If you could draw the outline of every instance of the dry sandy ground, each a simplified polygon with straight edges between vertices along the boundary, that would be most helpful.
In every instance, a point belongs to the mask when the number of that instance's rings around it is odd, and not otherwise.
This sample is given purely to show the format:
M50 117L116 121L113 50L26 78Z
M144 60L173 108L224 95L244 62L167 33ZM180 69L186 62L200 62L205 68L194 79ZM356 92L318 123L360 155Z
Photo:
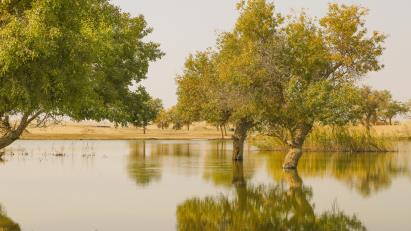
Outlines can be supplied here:
M53 125L43 128L39 128L31 127L23 134L22 139L41 140L123 140L146 139L221 139L221 133L214 127L209 126L205 123L199 123L192 125L189 132L185 127L181 130L177 131L170 129L162 130L153 125L148 127L146 134L143 134L143 130L140 128L128 127L124 128L122 127L116 128L113 124L107 123L85 122L78 123L70 122L65 122L58 125ZM402 125L386 126L374 126L373 130L378 134L386 136L402 138L411 138L411 121L405 121L400 124ZM231 138L232 132L228 131L228 135L224 137L227 139Z
M202 123L196 124L190 127L190 132L185 127L181 130L177 131L170 129L163 130L159 129L155 126L149 126L145 135L141 128L127 127L120 127L116 128L112 124L106 123L81 122L83 123L64 122L66 123L55 125L51 125L44 128L29 127L23 135L21 139L32 140L123 140L146 139L221 139L221 133L217 129ZM227 139L231 137L231 133L228 131L228 136L224 137Z

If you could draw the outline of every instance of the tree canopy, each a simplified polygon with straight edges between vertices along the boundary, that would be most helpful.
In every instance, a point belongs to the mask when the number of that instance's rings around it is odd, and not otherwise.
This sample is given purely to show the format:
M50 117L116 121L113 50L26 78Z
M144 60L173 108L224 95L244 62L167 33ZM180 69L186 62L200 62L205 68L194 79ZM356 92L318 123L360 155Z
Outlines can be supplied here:
M129 91L130 86L139 82L146 77L149 63L163 56L158 44L143 40L152 30L147 24L143 16L133 17L114 6L107 0L61 0L51 1L29 0L17 1L2 1L0 9L0 119L3 136L0 140L0 148L6 146L18 138L26 127L41 114L56 115L64 115L76 120L92 119L99 121L105 119L124 124L128 121L126 101L133 92ZM13 126L11 118L19 118L19 122Z

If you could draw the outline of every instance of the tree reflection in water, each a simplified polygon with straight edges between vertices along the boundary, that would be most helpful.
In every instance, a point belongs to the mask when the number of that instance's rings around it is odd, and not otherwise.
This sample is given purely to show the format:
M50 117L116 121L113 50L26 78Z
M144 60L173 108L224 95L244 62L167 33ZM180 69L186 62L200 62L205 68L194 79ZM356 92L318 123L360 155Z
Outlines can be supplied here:
M0 231L19 231L21 230L18 224L16 223L8 217L7 216L2 209L0 205Z
M141 141L139 142L131 143L130 147L131 151L128 160L128 171L131 178L135 181L137 185L142 186L147 186L151 183L157 181L161 179L162 169L162 160L166 157L171 157L166 164L170 166L174 164L178 166L180 165L180 161L185 158L189 158L192 154L193 150L191 143L161 143Z
M335 208L321 214L314 214L312 199L312 192L310 188L304 186L301 179L296 171L292 171L284 172L284 178L288 184L288 189L282 184L272 186L258 185L260 186L247 185L244 175L243 167L242 163L233 163L233 175L232 182L235 189L235 195L233 198L223 195L212 197L207 197L203 199L197 198L191 199L178 206L177 211L177 224L178 230L271 230L362 230L367 230L355 216L349 216L340 211Z
M338 180L343 182L351 188L356 190L362 195L366 197L389 187L395 177L410 174L407 157L398 153L363 153L359 154L345 153L309 153L302 158L299 164L298 169L299 173L304 177L317 177L330 176ZM277 181L281 179L283 172L281 168L281 160L284 156L284 154L263 153L270 159L267 161L269 174Z

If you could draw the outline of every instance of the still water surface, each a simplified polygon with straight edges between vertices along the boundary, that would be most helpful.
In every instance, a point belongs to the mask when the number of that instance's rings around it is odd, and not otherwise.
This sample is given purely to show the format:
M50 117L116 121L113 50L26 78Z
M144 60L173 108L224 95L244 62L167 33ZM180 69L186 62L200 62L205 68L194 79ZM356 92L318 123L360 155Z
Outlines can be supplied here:
M411 230L411 152L407 144L401 145L400 153L361 154L312 153L303 155L298 172L285 172L280 169L284 153L260 152L249 148L243 164L233 164L230 158L230 142L204 141L19 141L9 148L6 155L0 163L0 230L48 231L163 230L394 230Z

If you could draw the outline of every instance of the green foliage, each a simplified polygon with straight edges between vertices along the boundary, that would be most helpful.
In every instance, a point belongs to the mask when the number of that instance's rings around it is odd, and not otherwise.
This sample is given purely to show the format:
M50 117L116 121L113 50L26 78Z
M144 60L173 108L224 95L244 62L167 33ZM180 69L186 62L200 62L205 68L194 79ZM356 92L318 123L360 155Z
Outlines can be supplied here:
M149 124L155 120L162 109L163 109L162 102L160 99L154 99L146 92L144 88L139 87L137 91L131 94L130 93L130 98L128 102L129 106L128 113L129 117L127 120L132 124L137 127L142 127L145 129Z
M360 97L358 101L353 106L358 108L358 118L361 123L368 129L369 129L371 125L381 121L387 124L392 124L392 120L395 116L402 115L406 114L409 110L409 108L406 104L393 100L392 96L390 92L386 90L378 91L380 90L374 90L367 86L358 89Z
M128 116L126 101L130 93L129 87L145 78L150 62L160 58L162 54L157 43L142 41L153 29L148 28L143 16L134 17L122 12L107 0L66 0L46 1L34 0L32 1L2 1L0 9L0 119L5 120L7 116L17 116L23 114L36 116L40 113L68 116L76 120L91 119L99 121L105 119L115 122L126 124Z
M21 230L19 225L13 221L8 217L7 216L2 209L0 205L0 230L9 231L19 231Z
M279 35L273 43L271 51L261 57L265 68L277 74L270 76L274 82L272 91L268 91L266 97L276 98L277 102L262 100L263 106L267 109L263 115L263 125L261 129L266 133L277 137L285 143L294 147L301 147L306 137L310 132L314 124L342 125L351 121L355 118L357 111L353 104L359 99L354 86L359 78L368 72L380 70L383 66L379 63L378 58L384 50L382 46L386 36L377 32L369 34L365 26L364 16L368 13L366 9L356 6L330 4L328 14L319 20L311 18L304 12L294 17L290 16L278 29Z
M161 109L158 114L154 121L157 125L157 127L163 129L167 129L169 127L171 120L169 114L166 110L162 109Z

